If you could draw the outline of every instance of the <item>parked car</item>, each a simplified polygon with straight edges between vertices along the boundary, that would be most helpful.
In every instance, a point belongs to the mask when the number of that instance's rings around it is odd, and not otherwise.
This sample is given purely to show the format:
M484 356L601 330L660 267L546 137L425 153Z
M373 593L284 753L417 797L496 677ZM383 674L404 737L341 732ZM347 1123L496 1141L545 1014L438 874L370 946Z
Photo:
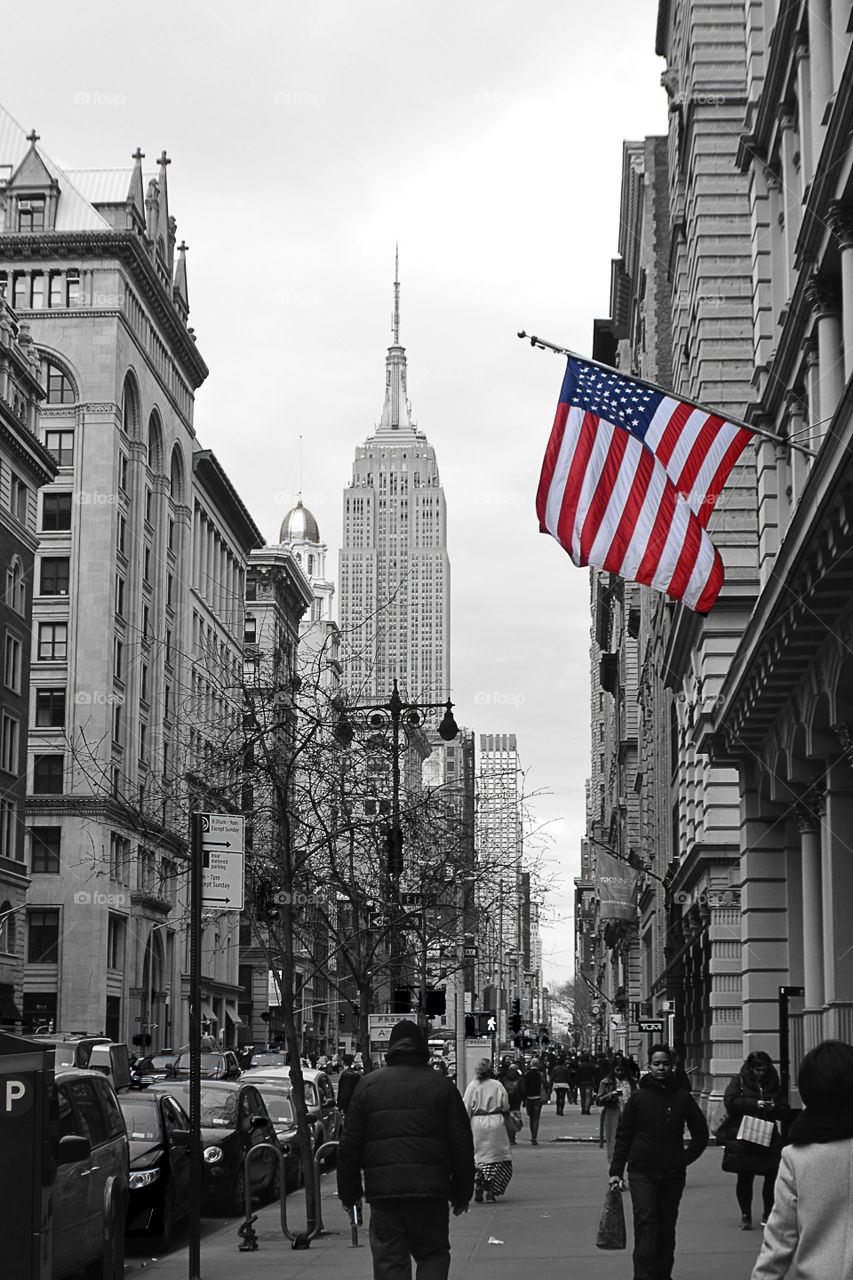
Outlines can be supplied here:
M126 1128L130 1147L129 1205L125 1233L129 1235L143 1234L156 1238L155 1248L161 1252L168 1248L175 1223L186 1217L189 1206L189 1179L190 1121L179 1101L169 1094L145 1090L126 1092L118 1097Z
M242 1074L240 1066L235 1053L231 1051L222 1052L202 1052L200 1056L201 1064L201 1079L238 1080ZM189 1076L190 1070L190 1052L186 1050L179 1053L174 1064L174 1074L180 1078Z
M122 1280L124 1267L124 1235L129 1193L129 1146L123 1116L113 1087L103 1073L73 1068L57 1068L55 1079L57 1114L56 1176L52 1194L52 1227L53 1243L52 1280L64 1280L86 1267L97 1266L102 1280Z
M292 1103L290 1089L278 1084L258 1082L257 1087L264 1101L285 1159L285 1170L286 1190L290 1191L304 1183L304 1166L303 1153ZM309 1116L309 1124L312 1135L312 1144L308 1158L313 1150L313 1126Z
M335 1093L328 1076L325 1072L309 1068L302 1068L302 1074L305 1084L306 1108L314 1127L314 1151L326 1142L339 1139L343 1119L336 1105ZM246 1081L275 1083L291 1090L292 1086L289 1067L253 1068L242 1076Z
M274 1200L280 1196L280 1167L276 1134L262 1098L253 1082L217 1080L203 1080L201 1086L201 1140L203 1163L202 1201L204 1207L229 1210L242 1215L245 1205L244 1158L249 1149L259 1145L268 1147L268 1157L253 1159L250 1166L250 1184L253 1197L265 1194ZM149 1093L163 1092L178 1099L185 1112L189 1112L189 1081L181 1080L149 1086Z
M142 1087L161 1080L174 1078L176 1074L175 1065L177 1058L177 1053L169 1051L164 1052L137 1059L131 1066L131 1084Z
M253 1052L250 1069L274 1067L288 1067L290 1063L290 1056L287 1051L279 1050L264 1050ZM310 1068L310 1062L304 1058L299 1059L303 1067Z
M63 1067L96 1070L107 1076L116 1092L128 1086L130 1079L129 1052L126 1044L114 1042L108 1036L91 1036L74 1033L64 1034L49 1033L36 1035L31 1038L42 1047L53 1047L55 1056L54 1061L56 1071Z

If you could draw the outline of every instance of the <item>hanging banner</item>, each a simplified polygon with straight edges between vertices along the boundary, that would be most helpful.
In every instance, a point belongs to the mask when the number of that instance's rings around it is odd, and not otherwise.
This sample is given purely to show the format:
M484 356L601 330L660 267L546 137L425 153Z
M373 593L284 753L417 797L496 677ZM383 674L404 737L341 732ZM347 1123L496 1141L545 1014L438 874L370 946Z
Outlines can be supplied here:
M596 884L600 905L600 919L605 920L624 920L633 921L636 917L634 898L638 872L625 863L596 848Z

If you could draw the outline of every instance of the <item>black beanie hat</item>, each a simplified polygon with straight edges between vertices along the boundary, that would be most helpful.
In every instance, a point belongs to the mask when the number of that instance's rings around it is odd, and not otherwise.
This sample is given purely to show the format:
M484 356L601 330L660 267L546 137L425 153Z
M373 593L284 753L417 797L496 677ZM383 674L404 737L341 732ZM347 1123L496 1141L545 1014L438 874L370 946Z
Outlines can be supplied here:
M388 1044L389 1049L400 1041L405 1039L413 1041L416 1048L428 1054L428 1047L420 1027L413 1020L403 1020L394 1025L391 1031Z

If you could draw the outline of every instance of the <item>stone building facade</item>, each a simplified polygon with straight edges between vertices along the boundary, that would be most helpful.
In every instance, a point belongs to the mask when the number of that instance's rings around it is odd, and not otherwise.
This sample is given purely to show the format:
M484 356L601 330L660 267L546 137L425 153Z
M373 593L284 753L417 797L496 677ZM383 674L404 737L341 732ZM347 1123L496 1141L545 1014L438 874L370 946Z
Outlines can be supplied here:
M29 865L49 859L49 869L34 877L29 893L23 999L25 1028L53 1022L57 1029L103 1032L155 1048L187 1039L185 927L188 805L216 799L207 788L210 743L189 738L199 725L186 713L190 700L204 694L206 715L224 697L222 676L240 665L245 557L263 540L213 457L198 448L193 422L194 394L208 373L189 326L185 251L169 209L166 154L149 170L139 150L125 169L64 171L0 109L0 234L0 272L32 333L46 395L39 417L39 435L58 465L50 503L72 513L58 520L42 506L34 585L32 679L36 699L52 697L53 714L30 727L27 775ZM230 921L207 939L206 962L217 996L207 1001L207 1024L223 1035L236 1019L237 949ZM188 793L182 780L189 771L198 781Z

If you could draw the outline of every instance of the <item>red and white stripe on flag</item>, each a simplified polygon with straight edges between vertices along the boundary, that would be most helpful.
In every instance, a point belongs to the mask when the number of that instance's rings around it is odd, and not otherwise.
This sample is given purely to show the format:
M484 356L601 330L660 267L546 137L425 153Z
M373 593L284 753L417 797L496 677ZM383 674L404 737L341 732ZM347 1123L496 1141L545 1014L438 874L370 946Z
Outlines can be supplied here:
M642 437L577 405L560 402L544 460L537 498L540 531L552 534L578 566L592 566L653 587L700 613L708 613L725 579L722 560L704 529L720 490L751 433L701 409L661 395Z

